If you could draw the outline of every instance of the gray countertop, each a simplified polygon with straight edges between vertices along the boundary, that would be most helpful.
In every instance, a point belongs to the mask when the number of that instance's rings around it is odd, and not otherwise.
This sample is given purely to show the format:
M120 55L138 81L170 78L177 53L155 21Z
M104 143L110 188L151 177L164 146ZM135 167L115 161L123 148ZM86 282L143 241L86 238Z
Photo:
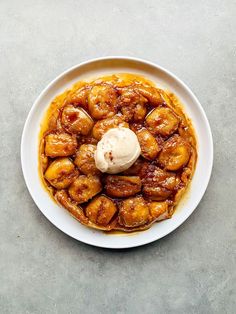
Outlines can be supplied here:
M0 102L0 205L1 209L0 228L0 313L7 313L194 313L235 313L235 248L236 186L235 165L236 147L235 143L236 131L236 43L235 39L236 19L236 6L235 1L89 1L57 1L53 0L37 1L2 1L0 3ZM209 187L199 206L187 221L173 233L154 243L135 249L116 251L91 247L70 238L54 227L40 212L29 195L22 176L20 160L20 139L25 120L34 100L45 86L62 71L73 65L91 58L108 55L124 55L140 57L157 63L168 69L184 80L197 95L209 119L212 128L214 143L214 165Z

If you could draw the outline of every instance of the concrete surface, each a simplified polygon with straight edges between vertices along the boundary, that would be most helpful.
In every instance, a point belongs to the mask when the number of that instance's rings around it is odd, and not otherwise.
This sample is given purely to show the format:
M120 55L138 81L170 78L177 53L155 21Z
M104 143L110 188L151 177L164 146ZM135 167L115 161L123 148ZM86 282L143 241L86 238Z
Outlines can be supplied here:
M0 313L161 313L235 313L235 240L236 180L235 172L236 102L236 43L235 39L236 19L236 1L117 1L60 1L0 0L0 165L1 169L0 194L1 217L0 222ZM87 59L107 55L122 55L137 56L156 62L174 72L188 84L197 95L209 118L214 136L215 154L213 174L206 194L194 214L177 230L160 241L132 250L114 251L91 247L71 239L51 225L36 207L27 190L22 175L20 161L20 141L23 125L33 102L45 85L67 68Z

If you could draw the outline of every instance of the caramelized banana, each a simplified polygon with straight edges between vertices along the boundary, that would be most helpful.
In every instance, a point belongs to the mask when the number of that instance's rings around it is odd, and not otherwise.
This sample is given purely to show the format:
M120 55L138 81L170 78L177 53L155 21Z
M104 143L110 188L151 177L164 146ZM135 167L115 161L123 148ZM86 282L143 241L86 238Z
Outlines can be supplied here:
M58 158L52 162L47 169L44 175L47 180L53 186L58 189L63 189L67 187L71 184L78 174L78 171L76 170L74 165L72 161L68 158Z
M105 190L106 190L106 194L112 197L128 197L136 194L141 191L141 181L139 177L137 176L126 176L112 175L108 175L106 179Z
M102 190L102 186L99 177L90 175L86 176L84 175L80 175L70 186L68 190L70 197L78 203L82 203L86 202L101 191Z
M143 188L143 193L148 197L153 200L155 200L159 201L167 199L174 191L178 184L179 184L180 180L176 175L175 173L168 172L161 169L154 165L150 164L143 167L141 173Z
M89 111L93 118L98 119L103 119L115 115L117 111L116 105L117 95L115 89L109 85L97 85L92 88L88 96L88 105Z
M58 109L56 110L52 113L48 122L48 129L51 130L56 130L57 128L61 128L59 116L60 111Z
M118 105L126 121L128 121L132 120L136 122L144 120L145 117L147 112L147 109L145 104L147 103L147 99L133 89L131 88L126 88L122 89L121 95L119 99Z
M89 86L85 86L81 88L80 88L70 95L69 96L67 100L68 105L69 104L73 104L81 107L85 109L86 111L88 108L88 95L91 88Z
M46 170L48 166L49 160L49 158L43 154L41 154L40 158L41 158L40 162L42 169L43 174Z
M45 138L42 138L40 142L39 153L40 151L40 153L39 159L40 167L43 174L45 172L47 168L49 163L49 159L45 154L45 149L44 151L45 143Z
M124 226L127 227L134 227L143 225L149 222L151 218L148 205L144 199L140 196L135 196L137 197L129 198L127 199L122 201L119 205L119 214L118 218L119 224Z
M153 200L162 201L162 200L166 200L172 193L172 191L160 186L155 185L149 185L145 184L143 189L143 193L148 197Z
M181 176L181 181L186 184L191 180L195 166L196 162L197 154L196 150L192 147L191 148L191 155L189 160L187 166L184 167Z
M189 160L191 152L191 147L189 143L178 135L174 135L169 139L165 142L162 150L160 154L158 159L160 164L168 170L175 171L181 168L187 164Z
M39 168L43 181L52 197L65 208L84 225L91 228L107 231L116 230L127 232L147 230L154 222L170 218L193 176L197 159L196 141L191 122L185 114L181 105L174 94L156 87L153 83L141 76L127 73L120 73L101 77L90 81L78 81L72 87L56 97L52 102L42 124L39 152ZM101 153L96 151L100 139L107 140L101 149ZM97 169L95 161L95 152L97 165L106 172L102 172ZM110 129L111 136L105 136ZM121 127L126 130L118 132ZM116 168L113 173L112 165ZM132 159L137 160L132 164ZM128 132L127 128L134 132ZM131 166L124 171L126 167Z
M175 113L170 108L160 107L155 109L152 112L146 116L146 125L149 130L154 134L159 134L165 136L171 135L173 133L177 130L179 122L179 119Z
M167 202L151 202L149 205L150 212L151 216L156 220L154 221L159 221L168 218L168 206Z
M144 120L145 116L146 116L147 110L146 106L142 104L134 104L130 105L126 105L121 107L121 111L126 121L132 121L130 120L137 122Z
M94 158L94 154L96 149L96 145L88 144L82 144L76 154L76 158L75 158L74 162L82 173L88 175L86 174L96 175L94 174L99 174L100 172L96 167Z
M99 141L92 136L93 135L90 135L86 136L80 136L77 138L78 144L79 147L84 144L91 144L96 146L98 142Z
M55 157L62 157L72 155L75 153L77 146L77 142L76 137L75 135L71 135L67 133L51 133L45 136L45 154L50 157L54 158Z
M109 223L117 211L116 205L115 204L112 200L105 196L98 196L90 202L85 211L86 215L93 223L105 226Z
M150 86L138 85L136 89L139 93L147 99L151 105L156 106L160 105L165 103L164 99L163 99L161 94L159 90L156 88L152 86Z
M88 135L93 127L94 123L92 119L82 108L76 107L76 108L72 105L66 105L63 110L62 112L61 121L63 126L68 132L78 134L84 135Z
M145 163L145 161L140 158L138 158L132 166L123 172L121 173L124 175L130 176L128 175L134 176L132 175L136 176L139 175L140 172L142 168Z
M100 140L102 137L109 129L119 127L124 127L129 128L129 124L122 119L122 117L118 116L112 116L114 117L107 118L99 121L95 123L92 133L95 139Z
M87 225L88 223L88 218L85 216L82 208L74 203L69 197L66 191L64 190L60 190L55 193L55 198L59 204L60 204L70 212L70 214L80 221L82 223Z
M138 138L139 143L141 148L141 154L145 159L152 160L157 157L157 155L160 149L158 144L155 138L148 130L143 128L143 129L137 131L136 134Z

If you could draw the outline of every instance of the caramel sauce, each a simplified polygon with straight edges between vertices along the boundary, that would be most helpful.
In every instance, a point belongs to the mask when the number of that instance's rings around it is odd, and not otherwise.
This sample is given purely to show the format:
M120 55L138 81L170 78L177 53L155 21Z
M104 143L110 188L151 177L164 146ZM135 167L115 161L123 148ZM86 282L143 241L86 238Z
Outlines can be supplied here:
M191 121L184 112L184 107L176 96L171 92L167 90L161 90L151 81L141 76L127 73L120 73L113 75L104 76L94 80L77 82L72 87L56 97L51 103L46 111L41 123L39 137L39 175L43 185L49 193L53 200L62 204L59 200L59 197L55 197L58 190L45 179L45 171L54 159L45 155L45 138L48 133L53 132L66 132L61 123L61 112L65 105L74 103L76 108L81 106L82 110L85 110L92 115L90 109L84 107L88 106L77 95L78 91L83 90L85 96L93 86L106 84L112 87L119 95L122 91L126 87L136 88L144 86L151 87L160 92L163 102L159 107L167 108L171 108L181 121L176 131L169 135L162 135L158 134L154 135L160 149L162 150L166 142L173 134L177 134L191 145L191 155L187 164L182 168L174 172L175 176L181 177L183 170L189 167L190 173L186 175L185 183L179 184L176 191L172 193L170 197L159 202L167 202L170 206L170 214L163 219L171 218L181 200L181 204L187 196L191 179L195 169L197 158L197 143L195 133ZM103 230L106 234L119 235L133 235L150 227L152 223L150 216L145 224L131 228L120 225L117 213L109 223L105 226L99 226L89 221L87 217L83 217L81 220L76 217L81 223L93 228ZM79 209L81 215L89 202L87 201L80 205L69 197L63 204L73 216L76 216L72 213ZM91 134L85 136L77 135L77 141L79 145L92 143L91 144L96 145L97 141ZM137 130L148 126L142 121L136 122L131 120L129 121L131 129ZM150 100L148 100L146 117L152 113L159 105L152 106ZM117 199L108 195L109 198L117 205L127 198ZM77 118L76 114L72 114L68 120L72 124ZM102 184L104 184L107 175L102 173ZM154 160L147 162L159 166L161 165ZM71 155L67 157L73 162L76 155ZM98 195L104 195L104 187ZM70 202L70 206L65 206L66 202ZM148 161L141 158L143 163ZM108 101L112 96L107 96ZM144 92L144 98L148 96ZM96 124L97 119L93 118ZM68 191L69 187L63 190ZM153 200L148 198L148 202ZM79 105L76 101L80 101Z

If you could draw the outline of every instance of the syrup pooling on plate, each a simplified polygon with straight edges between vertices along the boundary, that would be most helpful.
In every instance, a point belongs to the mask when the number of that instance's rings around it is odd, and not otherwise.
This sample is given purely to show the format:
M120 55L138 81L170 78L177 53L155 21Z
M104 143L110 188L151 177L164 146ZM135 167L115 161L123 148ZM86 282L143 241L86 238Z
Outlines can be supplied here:
M117 230L128 232L148 229L155 222L171 218L177 205L185 192L194 173L197 155L195 135L190 121L185 114L175 95L157 87L151 82L140 76L131 74L116 74L85 82L79 81L71 89L56 97L52 102L42 123L40 135L39 156L40 173L43 183L52 197L81 223L89 227L106 231ZM97 168L95 160L98 144L108 131L127 128L133 131L139 145L140 157L136 156L129 167L120 168L116 166L115 171L123 171L116 173ZM111 150L109 157L113 158ZM117 150L117 157L121 152Z

